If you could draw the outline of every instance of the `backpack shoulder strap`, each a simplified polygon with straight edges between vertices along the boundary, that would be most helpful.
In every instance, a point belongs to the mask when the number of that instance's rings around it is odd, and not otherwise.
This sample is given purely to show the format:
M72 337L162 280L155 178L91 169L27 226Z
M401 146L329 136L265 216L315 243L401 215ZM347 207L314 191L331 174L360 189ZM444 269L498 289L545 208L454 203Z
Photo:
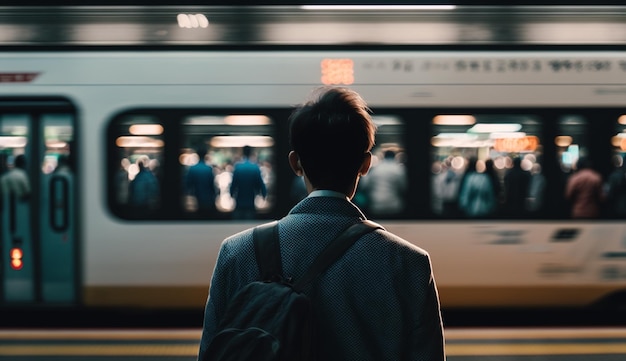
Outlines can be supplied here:
M261 280L266 281L272 280L273 278L282 276L282 266L278 234L278 221L274 221L269 223L258 226L253 229L253 238L255 250L255 254L261 277Z
M369 220L363 220L360 222L352 225L345 230L322 251L319 256L315 259L310 267L304 275L293 285L293 289L299 293L305 286L311 282L323 272L338 259L360 238L365 234L378 229L384 229L381 225Z

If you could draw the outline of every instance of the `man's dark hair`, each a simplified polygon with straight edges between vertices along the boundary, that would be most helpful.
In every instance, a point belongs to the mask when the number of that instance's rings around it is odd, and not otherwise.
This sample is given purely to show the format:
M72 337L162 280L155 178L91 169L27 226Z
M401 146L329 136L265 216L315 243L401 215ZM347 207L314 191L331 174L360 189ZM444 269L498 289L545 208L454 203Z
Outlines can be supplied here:
M384 159L394 159L396 155L396 152L392 150L386 150L384 153Z
M206 154L208 153L208 149L204 146L198 146L196 152L197 154L200 162L204 162Z
M14 160L14 165L16 168L25 169L26 169L26 159L25 155L21 154L17 156L16 156Z
M333 190L343 192L355 178L363 161L365 154L371 150L374 144L376 128L370 116L370 110L365 102L358 93L348 88L320 88L314 98L297 108L290 117L290 139L292 150L298 154L301 166L314 187Z
M242 148L243 156L247 158L249 158L251 156L252 152L252 147L247 145Z

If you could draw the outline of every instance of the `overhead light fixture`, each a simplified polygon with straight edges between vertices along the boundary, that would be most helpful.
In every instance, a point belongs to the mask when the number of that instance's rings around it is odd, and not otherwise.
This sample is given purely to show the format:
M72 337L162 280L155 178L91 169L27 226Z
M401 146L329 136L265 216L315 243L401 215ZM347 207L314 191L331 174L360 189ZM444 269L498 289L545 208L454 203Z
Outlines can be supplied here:
M130 134L135 135L161 135L163 132L163 126L159 124L134 124L129 127Z
M472 125L476 123L476 118L471 115L438 115L433 118L433 124L442 125Z
M269 147L273 146L274 142L273 138L266 136L216 136L211 138L210 145L213 148L239 148L245 146L250 146L254 148L260 148Z
M24 148L27 144L27 138L23 136L0 136L0 147L5 148Z
M573 140L574 139L570 136L557 136L555 139L555 145L559 147L567 147L572 144Z
M519 139L527 137L525 132L495 132L489 134L489 138L492 139Z
M474 133L493 133L495 132L500 133L515 132L519 131L522 127L522 125L517 123L480 123L475 125L467 131L469 132Z
M209 26L209 22L206 16L202 14L178 14L177 17L178 26L181 28L206 28Z
M164 146L164 142L161 140L148 137L144 136L121 136L116 139L116 145L121 148L161 148Z
M374 11L387 10L400 10L404 11L409 10L454 10L456 7L456 5L302 5L300 8L304 10L370 10Z
M241 126L270 125L271 121L269 117L262 115L229 115L224 118L224 123L228 125Z

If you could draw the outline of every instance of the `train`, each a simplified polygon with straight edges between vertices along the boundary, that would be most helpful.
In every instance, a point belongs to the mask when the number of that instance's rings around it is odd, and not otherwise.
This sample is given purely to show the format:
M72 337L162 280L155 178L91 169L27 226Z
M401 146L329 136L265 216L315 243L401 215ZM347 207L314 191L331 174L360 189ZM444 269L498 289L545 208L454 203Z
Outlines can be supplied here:
M357 90L370 106L377 130L373 169L390 149L405 171L405 186L395 212L377 212L365 185L354 199L374 221L430 253L442 308L583 307L621 303L626 292L626 221L608 205L618 196L605 198L601 214L594 218L574 219L564 192L580 158L592 160L607 192L610 175L622 165L626 151L626 51L617 47L475 47L357 46L290 46L147 48L118 47L9 49L0 54L0 153L4 178L20 168L31 188L28 197L13 196L3 189L0 238L1 306L45 306L99 308L203 309L207 298L213 268L222 240L236 232L282 217L301 197L294 187L298 180L288 166L288 118L294 108L320 86L342 86ZM483 172L487 160L493 160L498 181L506 190L505 175L519 158L525 172L542 180L541 194L525 196L525 210L518 214L503 206L503 192L498 198L499 212L477 219L444 211L442 178L447 169L460 178L472 157L478 160L478 172ZM259 164L268 194L257 199L255 219L234 218L235 203L229 192L232 167L241 160L243 146L253 147L253 160ZM217 192L214 211L201 212L194 194L185 186L188 168L203 161L213 167ZM149 203L133 204L131 186L141 171L149 171L156 183L156 192L147 196ZM206 157L199 157L201 147L208 150Z

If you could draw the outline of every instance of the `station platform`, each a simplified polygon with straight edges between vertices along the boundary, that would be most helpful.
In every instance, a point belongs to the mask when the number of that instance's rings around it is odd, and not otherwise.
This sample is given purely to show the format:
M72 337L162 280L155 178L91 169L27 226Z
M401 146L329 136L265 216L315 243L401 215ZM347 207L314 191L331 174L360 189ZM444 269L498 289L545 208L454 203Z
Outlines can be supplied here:
M111 360L124 361L138 360L147 361L191 361L196 360L201 329L0 329L0 360L23 361L55 361L59 360L78 361L107 361ZM626 328L585 328L579 329L557 328L454 328L446 330L446 349L449 361L527 361L531 360L552 361L616 361L626 359Z

